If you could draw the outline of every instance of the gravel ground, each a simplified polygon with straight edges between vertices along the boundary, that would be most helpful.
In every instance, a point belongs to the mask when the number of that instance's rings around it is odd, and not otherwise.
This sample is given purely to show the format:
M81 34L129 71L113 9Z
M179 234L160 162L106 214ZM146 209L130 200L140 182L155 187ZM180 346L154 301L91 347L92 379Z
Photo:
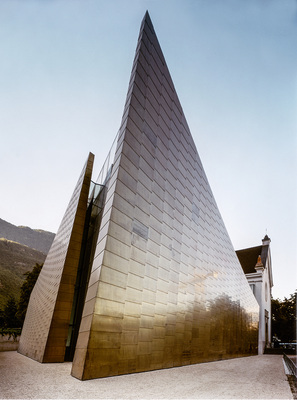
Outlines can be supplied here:
M51 364L41 364L15 352L0 352L0 398L5 399L9 398L32 399L38 398L51 399L293 399L289 384L285 373L281 355L268 355L247 357L161 370L149 372L83 381L78 380L70 375L71 363Z

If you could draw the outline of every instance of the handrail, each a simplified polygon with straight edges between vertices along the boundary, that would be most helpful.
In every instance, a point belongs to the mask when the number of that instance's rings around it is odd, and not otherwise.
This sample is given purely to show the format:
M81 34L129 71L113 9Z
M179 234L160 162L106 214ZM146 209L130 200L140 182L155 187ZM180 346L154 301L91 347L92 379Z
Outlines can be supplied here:
M286 365L288 369L291 373L290 375L296 376L294 377L297 378L297 370L296 365L284 352L283 354L283 358Z

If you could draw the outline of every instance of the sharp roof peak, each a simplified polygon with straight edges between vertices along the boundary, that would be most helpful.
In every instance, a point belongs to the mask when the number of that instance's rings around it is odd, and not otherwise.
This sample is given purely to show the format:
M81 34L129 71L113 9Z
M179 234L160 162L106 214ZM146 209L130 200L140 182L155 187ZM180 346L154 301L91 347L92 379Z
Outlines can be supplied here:
M150 15L148 11L149 10L146 10L143 20L146 24L151 25L149 26L153 28L153 25L151 20Z

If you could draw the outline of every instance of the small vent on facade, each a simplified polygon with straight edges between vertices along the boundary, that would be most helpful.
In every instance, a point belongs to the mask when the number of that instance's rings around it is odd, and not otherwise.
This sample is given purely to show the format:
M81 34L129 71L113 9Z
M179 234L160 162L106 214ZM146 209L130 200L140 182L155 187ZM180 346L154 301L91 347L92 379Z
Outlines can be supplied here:
M134 219L132 225L132 231L147 241L148 237L149 228L145 225L138 221L139 220Z

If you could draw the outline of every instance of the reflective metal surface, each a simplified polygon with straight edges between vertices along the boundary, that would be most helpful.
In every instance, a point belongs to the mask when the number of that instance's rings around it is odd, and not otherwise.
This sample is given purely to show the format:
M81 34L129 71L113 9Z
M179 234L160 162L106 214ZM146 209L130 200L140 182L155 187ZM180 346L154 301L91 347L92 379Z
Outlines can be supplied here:
M148 15L142 24L112 171L108 187L105 205L72 369L72 375L80 379L87 379L176 366L253 354L257 352L258 305L250 289L237 258L213 196L182 110L161 50Z
M76 335L71 334L73 320L78 327L81 308L84 304L71 373L80 380L176 366L219 359L255 354L257 349L258 305L251 291L237 258L214 199L148 14L142 24L122 121L112 165L111 152L100 173L98 184L105 186L99 219L94 222L95 242L89 244L93 260L91 274L85 271L82 287L84 291L89 277L86 299L77 291L73 302L79 260L85 250L81 245L85 222L93 158L92 154L87 161L31 297L19 347L21 353L42 362L64 361L67 340L69 358L75 346ZM80 269L89 264L89 258Z
M32 292L20 340L18 351L23 354L41 362L59 362L64 361L66 342L73 300L74 289L81 246L81 242L83 231L94 156L91 152L82 171L69 204L38 279Z

